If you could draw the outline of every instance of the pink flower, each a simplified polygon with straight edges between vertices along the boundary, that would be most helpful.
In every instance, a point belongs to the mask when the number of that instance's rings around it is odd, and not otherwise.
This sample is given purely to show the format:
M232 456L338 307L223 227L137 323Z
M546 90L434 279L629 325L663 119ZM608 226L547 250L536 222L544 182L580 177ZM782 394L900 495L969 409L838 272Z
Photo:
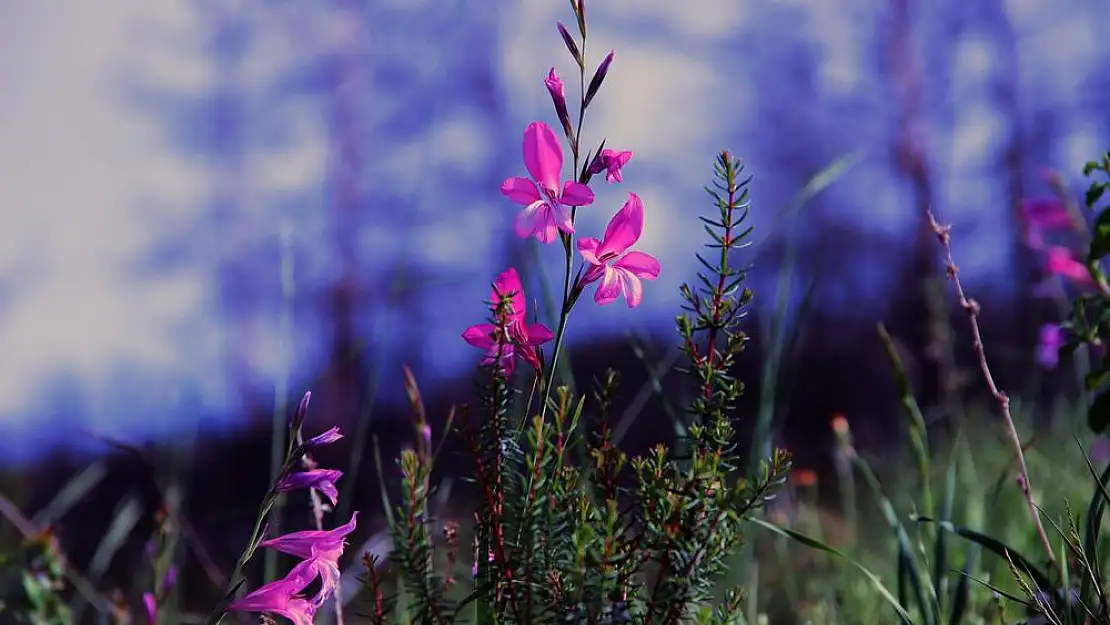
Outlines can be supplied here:
M1059 359L1059 351L1060 347L1063 343L1063 334L1059 326L1055 324L1046 324L1041 327L1038 345L1037 360L1040 365L1046 369L1053 369L1058 365Z
M330 469L314 469L290 474L279 482L276 488L277 492L285 492L305 488L315 489L327 498L333 506L337 504L338 492L335 482L341 478L343 471Z
M518 354L533 366L538 368L539 362L538 347L554 338L550 329L541 324L527 324L526 319L526 300L518 273L514 268L510 268L496 278L491 295L491 309L496 312L498 302L505 296L509 296L511 303L508 329L509 335L499 341L497 336L498 328L495 324L485 323L471 326L465 330L462 336L466 342L473 346L488 350L482 364L498 363L508 376L514 369L514 356Z
M565 97L564 87L563 83L552 67L544 81L550 95L558 117L566 135L571 137L571 128L569 114Z
M305 446L308 449L312 449L321 446L333 443L339 440L343 437L338 426L333 426L332 428L306 441Z
M148 625L156 625L157 621L157 602L154 594L150 592L143 593L142 598L146 612Z
M1074 258L1073 254L1069 249L1059 246L1050 246L1046 251L1046 270L1051 274L1058 275L1078 283L1087 284L1091 283L1091 277L1085 265Z
M634 308L640 304L642 297L641 279L656 280L660 271L660 265L655 258L642 252L635 251L623 253L640 239L644 224L644 208L641 200L635 193L629 193L629 199L608 224L603 240L599 242L596 238L583 238L578 241L578 248L585 261L592 266L582 278L583 286L600 279L601 283L596 290L594 298L599 305L607 305L623 294L629 308Z
M623 182L621 168L628 163L633 155L632 151L617 151L605 148L594 157L588 170L591 175L596 175L602 171L606 171L606 180L608 183Z
M293 568L285 578L267 584L229 605L227 609L231 611L265 612L282 616L290 620L296 625L312 625L317 605L305 599L299 593L317 577L314 560L306 560Z
M515 219L515 230L518 236L525 238L534 235L543 243L551 243L556 237L558 229L568 234L575 233L568 206L585 206L594 202L594 194L587 186L571 180L567 181L560 192L559 188L563 156L562 148L553 130L544 122L533 122L525 129L523 141L523 153L525 165L532 178L512 177L505 180L501 188L502 193L515 203L525 207Z
M1055 229L1069 229L1073 227L1071 218L1064 204L1056 198L1034 198L1021 201L1022 216L1031 227L1048 230Z
M308 564L313 575L318 574L322 581L321 589L311 602L320 606L334 591L340 582L339 559L342 555L346 544L346 536L355 529L358 512L355 512L347 523L332 530L310 530L293 532L260 542L260 546L274 549L283 553L307 559L303 564Z

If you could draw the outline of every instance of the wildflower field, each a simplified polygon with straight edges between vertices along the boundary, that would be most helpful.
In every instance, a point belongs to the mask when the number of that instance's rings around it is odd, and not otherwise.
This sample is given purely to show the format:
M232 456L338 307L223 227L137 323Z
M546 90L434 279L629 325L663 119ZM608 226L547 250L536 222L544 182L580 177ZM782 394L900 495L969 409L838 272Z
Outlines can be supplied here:
M992 345L982 334L995 312L965 289L952 242L963 235L930 206L923 215L938 259L936 301L960 314L941 315L934 343L951 391L939 405L923 404L900 340L881 323L874 332L890 378L874 381L899 398L900 409L888 415L900 439L861 446L853 413L832 413L819 436L829 463L799 461L781 439L773 390L791 338L779 322L753 328L748 313L753 295L737 253L755 240L750 189L759 185L737 153L704 154L706 195L695 216L704 226L702 240L687 242L701 269L684 279L666 374L682 379L678 392L660 382L659 363L641 352L643 370L582 375L564 353L582 307L615 306L628 316L658 292L659 277L670 270L640 238L653 227L653 208L623 178L637 166L636 145L610 145L590 120L591 104L605 96L606 78L620 69L620 54L589 38L586 0L571 0L567 20L551 25L578 72L564 77L536 58L536 84L547 88L557 124L545 110L521 130L521 159L501 184L503 224L524 245L536 242L561 252L562 265L548 268L546 292L525 292L525 267L508 266L489 278L490 290L472 294L486 312L457 335L474 349L475 391L440 414L432 412L418 376L400 361L410 418L396 441L382 442L358 424L338 423L314 409L310 387L274 430L272 471L262 487L236 479L245 469L227 461L190 486L175 480L173 447L143 448L113 441L119 455L144 471L144 493L109 510L82 509L84 495L104 479L103 469L83 469L55 493L42 493L22 475L0 476L0 622L42 625L275 622L352 624L765 623L953 625L997 623L1110 624L1110 550L1102 529L1110 494L1109 390L1110 282L1101 262L1110 254L1110 215L1103 196L1110 183L1110 153L1095 155L1082 172L1054 173L1058 194L1023 202L1022 241L1044 264L1043 296L1059 307L1059 319L1040 329L1037 366L1071 375L1072 392L1054 396L1053 415L1037 415L1035 391L1000 388L992 371ZM215 541L191 524L188 489L223 493L227 505L257 509L251 524ZM95 511L109 527L91 553L75 559L55 529ZM765 330L759 401L744 404L745 380L735 374L750 337ZM837 161L807 185L804 196L834 184L846 164ZM378 480L356 501L348 477L371 465ZM588 231L575 221L582 210L611 214L603 231ZM629 379L646 397L633 412L616 408ZM594 195L599 185L623 189L623 205L605 207ZM754 295L784 303L792 286L786 270L775 292ZM1083 176L1086 196L1072 197L1061 175Z

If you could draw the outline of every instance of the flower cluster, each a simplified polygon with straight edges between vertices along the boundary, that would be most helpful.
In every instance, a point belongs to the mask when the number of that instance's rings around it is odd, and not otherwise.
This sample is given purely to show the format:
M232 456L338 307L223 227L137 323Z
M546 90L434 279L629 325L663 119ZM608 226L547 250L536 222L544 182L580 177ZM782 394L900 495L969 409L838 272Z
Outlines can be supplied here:
M588 185L591 178L604 172L607 183L623 183L623 170L634 154L630 151L616 151L600 145L591 160L587 155L585 166L579 168L581 119L607 74L614 57L611 51L598 67L580 99L577 132L570 118L563 81L552 67L544 80L574 159L572 179L563 180L564 152L562 142L550 125L538 120L527 125L523 135L523 161L529 177L511 176L502 183L501 192L511 201L523 207L514 219L514 230L520 238L534 237L545 245L560 239L564 248L566 271L558 333L539 323L529 324L526 319L526 300L517 270L510 267L495 279L490 307L495 316L502 305L508 306L502 323L495 322L472 325L462 335L469 344L487 351L483 364L495 364L506 376L513 371L516 355L539 371L542 362L539 347L555 338L557 354L567 314L587 286L598 282L593 298L598 305L608 305L623 296L629 308L638 307L642 300L642 280L656 280L660 272L659 262L647 253L628 250L640 239L644 226L644 204L638 195L629 192L627 201L610 221L602 239L583 237L575 244L582 261L572 285L570 279L576 208L592 206L596 195ZM584 67L580 50L561 22L558 29L580 69Z
M282 469L264 501L255 532L237 567L237 574L258 548L268 548L302 559L284 578L266 584L217 610L216 624L226 611L256 612L283 616L297 625L311 625L318 609L334 595L341 581L339 562L346 545L346 537L355 529L358 513L354 512L346 523L331 530L319 529L293 532L262 540L259 529L273 507L278 494L301 489L310 489L323 495L334 506L338 501L337 482L343 471L315 468L312 462L308 470L294 472L293 468L298 461L303 462L313 450L340 440L343 436L336 426L302 443L297 444L310 397L306 392L294 419L290 434L290 445ZM305 589L318 579L320 583L319 590L311 597L306 597Z
M1088 289L1095 284L1086 265L1073 248L1053 242L1062 236L1086 230L1086 225L1081 216L1074 216L1062 200L1051 197L1026 199L1021 206L1021 216L1025 233L1025 244L1042 258L1043 269L1050 279L1037 289L1040 294L1053 297L1060 296L1060 286L1056 279L1083 289ZM1058 323L1045 323L1040 330L1036 359L1039 365L1046 369L1054 369L1059 363L1059 351L1064 342L1064 335Z

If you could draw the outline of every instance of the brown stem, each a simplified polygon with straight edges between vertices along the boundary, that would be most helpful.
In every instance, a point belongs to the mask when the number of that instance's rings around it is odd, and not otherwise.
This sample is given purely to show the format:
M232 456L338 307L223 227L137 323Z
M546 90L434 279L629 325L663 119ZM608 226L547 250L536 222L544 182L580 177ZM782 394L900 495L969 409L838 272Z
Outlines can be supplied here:
M1052 547L1040 517L1039 508L1034 499L1024 452L1020 438L1010 412L1008 397L996 384L989 367L978 321L980 307L977 301L967 298L958 274L958 269L954 262L950 242L950 226L941 226L930 209L926 213L930 224L944 251L946 276L953 282L960 305L968 315L973 337L973 345L981 372L998 406L1007 430L1007 434L1019 464L1019 482L1023 496L1050 564L1056 569L1058 564Z

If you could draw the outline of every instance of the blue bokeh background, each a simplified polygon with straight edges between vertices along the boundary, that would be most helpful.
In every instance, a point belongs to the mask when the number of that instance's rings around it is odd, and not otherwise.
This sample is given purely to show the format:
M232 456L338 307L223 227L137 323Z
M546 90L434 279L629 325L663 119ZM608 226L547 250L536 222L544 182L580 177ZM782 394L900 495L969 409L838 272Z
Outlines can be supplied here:
M380 368L383 398L397 395L400 362L410 363L426 385L464 374L479 356L458 338L463 328L481 319L490 280L508 264L519 266L536 290L540 266L558 280L560 250L517 239L510 228L516 207L498 192L503 178L523 174L520 133L534 119L558 126L542 80L552 65L575 91L575 69L553 25L574 20L564 0L387 0L304 3L255 0L104 0L83 2L0 2L0 412L0 452L8 463L30 459L56 444L83 446L90 432L129 439L164 438L201 427L236 427L247 410L300 393L327 365L337 342L362 345ZM1109 14L1101 0L935 0L592 0L588 5L590 66L614 48L616 61L585 123L585 142L635 151L622 185L594 184L598 202L579 212L579 232L597 235L632 190L642 195L648 222L638 248L658 256L664 269L639 308L581 306L571 331L572 343L624 331L667 333L680 300L676 288L698 269L691 251L704 237L694 215L713 209L704 193L716 151L728 147L746 160L753 182L754 286L770 293L778 267L759 258L789 234L785 209L808 178L847 153L859 162L803 211L796 230L802 273L821 271L823 311L872 318L898 286L900 256L919 221L911 185L898 165L906 143L928 158L936 211L960 233L954 243L966 281L984 297L1006 298L1015 293L1013 194L1046 195L1043 168L1060 169L1079 190L1078 170L1107 146L1110 96ZM849 242L836 256L806 257L828 238Z

